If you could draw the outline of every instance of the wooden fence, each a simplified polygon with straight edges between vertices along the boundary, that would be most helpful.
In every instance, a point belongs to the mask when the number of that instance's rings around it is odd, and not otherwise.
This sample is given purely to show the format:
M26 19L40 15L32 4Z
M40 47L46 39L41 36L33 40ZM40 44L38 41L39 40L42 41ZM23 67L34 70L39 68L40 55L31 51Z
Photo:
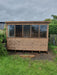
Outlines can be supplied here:
M57 46L57 34L50 34L50 40L49 40L51 44L52 44Z

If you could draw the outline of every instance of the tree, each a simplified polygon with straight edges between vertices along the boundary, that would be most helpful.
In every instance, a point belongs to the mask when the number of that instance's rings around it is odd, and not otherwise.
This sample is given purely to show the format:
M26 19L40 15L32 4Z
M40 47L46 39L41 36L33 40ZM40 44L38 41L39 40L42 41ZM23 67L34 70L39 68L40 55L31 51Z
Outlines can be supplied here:
M54 18L53 19L57 20L57 15L50 15Z
M49 34L57 34L57 16L55 15L50 15L53 17L52 21L49 25Z
M52 21L52 19L48 18L48 19L43 20L45 21Z

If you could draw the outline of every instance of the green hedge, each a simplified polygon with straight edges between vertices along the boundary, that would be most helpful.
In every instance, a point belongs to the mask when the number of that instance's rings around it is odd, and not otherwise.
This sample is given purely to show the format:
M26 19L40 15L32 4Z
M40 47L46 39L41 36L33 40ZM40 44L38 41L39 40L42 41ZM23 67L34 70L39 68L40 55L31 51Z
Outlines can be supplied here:
M57 34L57 25L49 25L49 34Z
M53 19L51 23L49 25L49 34L57 34L57 20Z

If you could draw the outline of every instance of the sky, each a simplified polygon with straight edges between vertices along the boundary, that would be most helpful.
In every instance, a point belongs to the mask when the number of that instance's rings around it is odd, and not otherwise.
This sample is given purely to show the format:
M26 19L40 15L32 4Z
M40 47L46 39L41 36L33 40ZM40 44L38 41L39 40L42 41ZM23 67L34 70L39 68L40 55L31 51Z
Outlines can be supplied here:
M1 22L6 21L42 21L46 19L47 18L52 18L51 15L57 15L57 0L0 0L0 21L3 21Z

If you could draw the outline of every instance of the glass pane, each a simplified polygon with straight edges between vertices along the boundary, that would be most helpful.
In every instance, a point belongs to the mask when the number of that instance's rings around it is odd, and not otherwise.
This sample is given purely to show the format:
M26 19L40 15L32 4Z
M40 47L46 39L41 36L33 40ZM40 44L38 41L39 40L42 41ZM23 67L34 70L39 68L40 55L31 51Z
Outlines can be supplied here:
M16 37L22 37L22 25L16 25Z
M40 37L46 37L47 35L47 25L40 25Z
M39 27L39 25L32 25L32 36L30 37L38 37Z
M10 37L14 37L14 25L8 25L8 36Z
M23 26L24 32L23 30L24 33L24 37L30 37L30 25L25 25Z

